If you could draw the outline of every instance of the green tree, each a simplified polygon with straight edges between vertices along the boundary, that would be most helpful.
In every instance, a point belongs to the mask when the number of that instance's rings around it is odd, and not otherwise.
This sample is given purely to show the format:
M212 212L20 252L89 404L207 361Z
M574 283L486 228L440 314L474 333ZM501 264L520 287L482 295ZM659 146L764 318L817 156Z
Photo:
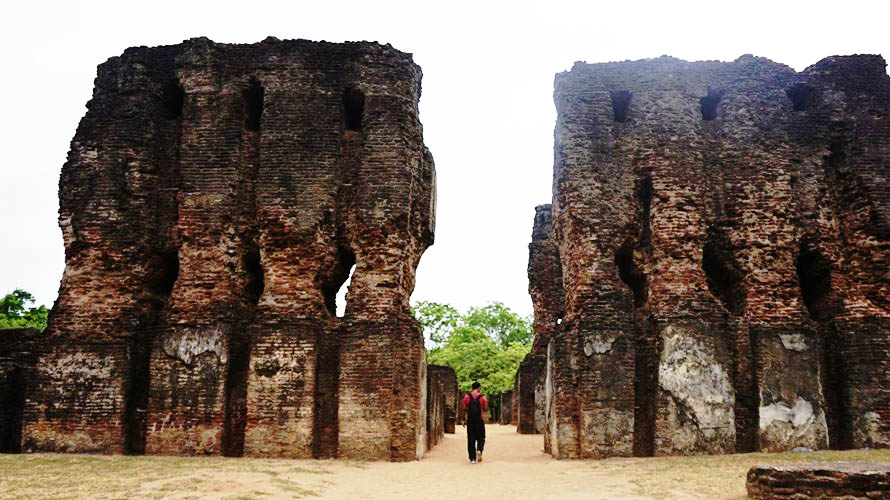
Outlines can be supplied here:
M421 324L428 347L438 347L445 343L460 320L460 314L455 308L447 304L425 301L421 301L412 306L412 311L415 317Z
M456 372L460 389L469 391L473 381L479 381L485 393L496 394L512 389L514 375L520 362L530 350L533 333L530 321L517 315L501 303L493 302L485 306L471 308L466 315L457 314L456 310L448 304L423 303L428 315L430 311L437 312L448 311L449 315L431 315L435 318L448 316L447 328L440 328L444 321L430 321L429 317L424 318L419 303L415 311L427 337L436 336L443 339L429 351L429 363L452 367Z
M534 336L531 321L516 314L500 302L494 301L481 308L472 307L464 318L465 323L469 326L479 328L497 340L503 348L507 348L511 343L531 344Z
M0 299L0 329L23 328L30 327L42 330L46 328L48 313L47 308L42 305L34 307L25 307L35 302L33 295L21 289L17 289Z

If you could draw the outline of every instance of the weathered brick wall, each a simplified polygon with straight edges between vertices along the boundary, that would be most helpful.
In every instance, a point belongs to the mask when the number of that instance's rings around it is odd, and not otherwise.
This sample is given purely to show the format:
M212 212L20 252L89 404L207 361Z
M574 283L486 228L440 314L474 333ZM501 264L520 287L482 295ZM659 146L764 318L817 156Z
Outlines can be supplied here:
M816 498L820 499L835 498L854 500L890 499L890 467L884 464L861 462L843 462L841 463L814 463L777 467L753 467L747 474L746 486L748 497L754 500L774 500Z
M202 38L167 47L131 49L99 66L94 95L75 136L60 181L60 220L66 248L66 269L47 331L51 344L37 363L35 389L25 411L25 440L30 449L108 452L362 458L404 460L420 457L425 447L425 377L421 331L407 308L416 266L434 234L435 177L432 159L423 144L418 112L421 72L408 55L375 43L323 43L269 39L254 45L218 44ZM344 318L336 317L335 295L354 267Z
M549 204L536 207L531 242L529 246L529 258L528 269L529 289L534 309L534 326L535 335L531 352L526 357L520 366L517 380L518 386L517 394L519 399L517 406L518 432L523 433L544 433L546 427L545 408L546 356L547 346L554 332L560 327L564 314L562 272L558 247L555 239L552 234L552 208Z
M445 366L434 365L430 365L429 369L432 374L442 382L442 390L445 398L444 405L443 427L445 433L455 433L455 427L460 399L456 374L453 368Z
M890 81L880 56L830 57L800 73L765 59L744 56L736 61L689 63L671 58L591 65L580 63L556 77L555 99L557 110L552 231L564 280L565 316L553 333L535 321L540 336L551 335L545 363L545 403L549 449L557 457L591 457L809 448L890 446L890 276L890 188L885 180L890 150Z

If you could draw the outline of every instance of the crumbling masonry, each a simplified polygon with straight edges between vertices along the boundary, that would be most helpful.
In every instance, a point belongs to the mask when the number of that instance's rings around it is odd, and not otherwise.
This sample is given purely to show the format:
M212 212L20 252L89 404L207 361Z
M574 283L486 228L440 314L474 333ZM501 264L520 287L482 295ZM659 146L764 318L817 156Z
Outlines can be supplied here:
M419 458L426 446L426 370L421 332L407 305L420 255L433 242L435 189L434 161L423 144L418 112L421 72L409 55L375 43L331 43L269 39L253 45L218 44L201 37L173 46L130 49L100 66L92 100L72 142L60 183L60 220L66 251L66 268L41 353L25 390L22 439L25 450L169 454L203 454L403 460ZM343 317L337 317L336 294L353 270Z
M593 457L746 451L890 446L890 138L890 80L880 56L829 57L800 73L766 59L744 56L733 62L686 62L671 58L604 64L576 64L571 71L557 75L554 94L557 110L552 215L548 206L537 208L529 265L530 288L535 308L535 356L544 357L546 448L556 457ZM528 397L520 382L519 399Z

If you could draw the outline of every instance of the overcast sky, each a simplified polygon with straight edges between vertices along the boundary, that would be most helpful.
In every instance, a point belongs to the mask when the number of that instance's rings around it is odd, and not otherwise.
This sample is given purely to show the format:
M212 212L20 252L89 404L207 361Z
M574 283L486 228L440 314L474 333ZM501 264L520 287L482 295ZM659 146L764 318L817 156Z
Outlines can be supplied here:
M206 36L217 42L254 43L268 36L334 41L375 40L412 54L424 72L420 113L426 143L435 157L438 180L438 212L436 241L421 260L413 300L448 302L461 309L498 299L522 314L531 314L526 269L534 206L551 200L553 126L555 121L552 86L555 73L568 70L574 61L601 62L672 55L686 60L733 60L747 52L786 64L799 71L829 55L863 53L890 55L886 1L768 1L728 2L634 1L536 2L385 1L339 2L322 0L278 2L243 1L45 2L24 0L0 4L0 49L2 56L0 139L3 162L0 173L0 296L18 287L31 291L46 306L55 300L64 264L62 238L57 223L59 172L91 91L97 65L131 46L175 44L190 37Z

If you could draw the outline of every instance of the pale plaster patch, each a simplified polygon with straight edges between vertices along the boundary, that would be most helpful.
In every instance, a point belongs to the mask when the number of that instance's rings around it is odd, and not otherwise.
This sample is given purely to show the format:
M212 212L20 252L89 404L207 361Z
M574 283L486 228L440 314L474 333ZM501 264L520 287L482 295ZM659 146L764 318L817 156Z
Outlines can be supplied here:
M793 408L791 408L781 403L775 403L765 406L761 406L759 410L760 428L765 429L775 421L783 421L791 423L795 427L799 427L805 424L814 418L814 410L811 403L799 397Z
M853 435L854 445L858 447L877 448L883 448L890 447L890 441L885 434L881 432L881 417L877 412L871 411L867 411L854 421Z
M221 363L227 363L227 356L225 345L226 341L223 329L219 325L199 330L185 330L166 336L163 342L163 350L168 356L177 359L190 366L195 359L204 353L213 353Z
M613 332L608 332L606 333L598 333L585 336L583 344L583 349L586 356L591 356L594 352L598 354L604 354L611 350L612 345L619 335Z
M800 334L779 334L781 341L785 349L800 352L809 349L809 347L804 336Z
M663 347L659 368L659 385L661 390L667 392L693 412L701 438L713 443L734 442L735 435L734 392L729 375L723 366L717 361L713 348L704 344L683 329L675 326L666 326L663 336ZM673 443L682 448L697 449L704 444L688 435L687 443Z
M782 451L801 446L813 449L820 449L827 446L827 426L824 413L820 411L811 402L799 397L792 408L781 402L759 407L761 448L770 451Z

